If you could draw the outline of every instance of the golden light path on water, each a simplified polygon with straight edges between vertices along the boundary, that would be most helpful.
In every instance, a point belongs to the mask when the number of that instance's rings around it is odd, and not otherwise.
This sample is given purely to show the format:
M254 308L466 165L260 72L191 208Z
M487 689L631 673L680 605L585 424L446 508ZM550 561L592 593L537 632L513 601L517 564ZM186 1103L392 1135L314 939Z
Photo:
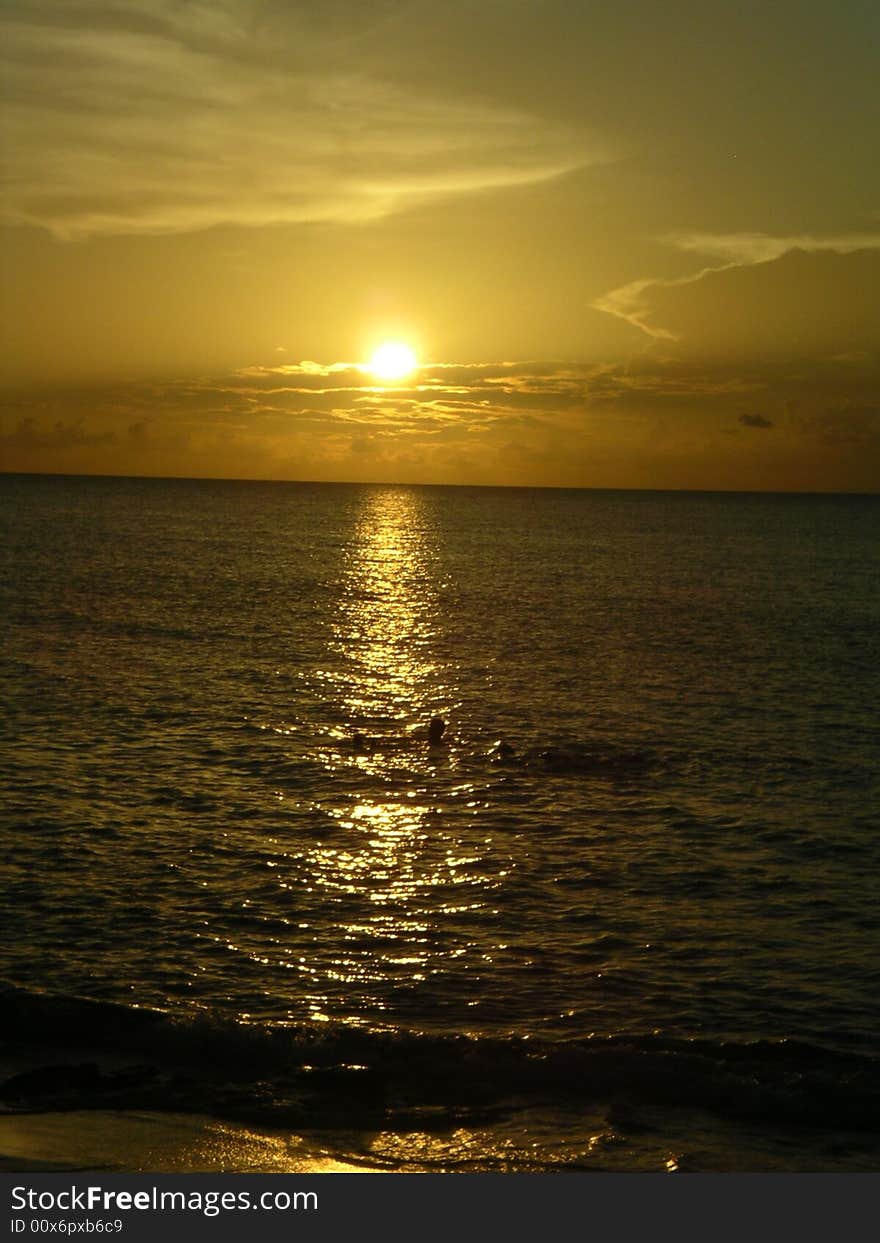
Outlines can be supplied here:
M297 926L306 943L286 949L281 938L263 963L295 969L303 985L297 999L313 1021L383 1022L382 1015L425 986L439 987L451 961L473 970L476 1006L479 968L491 962L490 945L478 945L473 920L486 912L511 863L492 856L492 841L479 828L480 793L458 768L456 742L434 750L427 745L426 726L433 714L447 716L457 707L454 667L442 654L442 614L438 591L438 560L424 499L412 491L382 489L367 493L339 584L329 646L333 660L315 674L321 699L342 709L329 732L332 744L313 747L309 757L325 766L324 795L314 806L329 829L319 837L284 850L277 882L307 915Z
M422 500L413 492L382 491L372 494L357 527L356 545L349 553L341 594L333 646L349 664L349 682L342 699L351 719L364 717L394 718L411 724L427 711L429 688L449 699L453 688L443 686L434 652L438 606L434 576L436 562Z

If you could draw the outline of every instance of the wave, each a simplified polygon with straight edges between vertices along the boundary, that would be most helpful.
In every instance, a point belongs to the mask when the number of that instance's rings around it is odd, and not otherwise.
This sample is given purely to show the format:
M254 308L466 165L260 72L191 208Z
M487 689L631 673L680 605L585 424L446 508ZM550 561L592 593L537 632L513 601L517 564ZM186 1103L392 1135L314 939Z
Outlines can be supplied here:
M792 1040L743 1042L641 1034L585 1037L556 1041L512 1035L503 1038L331 1025L270 1025L220 1019L204 1012L189 1016L72 996L59 996L10 985L0 988L0 1021L30 1065L0 1084L0 1101L6 1110L117 1108L187 1111L283 1126L360 1125L403 1125L406 1119L439 1110L445 1116L503 1110L515 1103L627 1107L641 1105L708 1110L724 1117L772 1124L880 1130L880 1059Z

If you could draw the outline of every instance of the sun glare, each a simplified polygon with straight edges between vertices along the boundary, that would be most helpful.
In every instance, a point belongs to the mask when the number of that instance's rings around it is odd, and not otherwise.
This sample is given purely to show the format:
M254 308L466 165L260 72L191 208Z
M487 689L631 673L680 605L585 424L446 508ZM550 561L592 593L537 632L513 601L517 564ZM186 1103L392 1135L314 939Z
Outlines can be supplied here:
M370 359L368 369L376 378L384 380L396 380L406 377L418 367L418 361L415 351L404 343L394 341L384 343L375 350Z

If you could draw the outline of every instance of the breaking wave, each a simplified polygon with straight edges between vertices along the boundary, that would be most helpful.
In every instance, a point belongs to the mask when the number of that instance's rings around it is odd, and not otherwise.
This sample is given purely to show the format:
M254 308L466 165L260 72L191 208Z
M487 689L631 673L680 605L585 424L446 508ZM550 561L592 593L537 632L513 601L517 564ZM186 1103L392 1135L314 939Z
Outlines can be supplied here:
M581 1037L565 1041L435 1034L331 1025L269 1025L217 1019L207 1014L182 1017L161 1011L5 986L0 993L2 1024L39 1064L0 1083L0 1099L7 1110L109 1108L185 1110L281 1125L338 1125L342 1117L365 1125L378 1119L399 1124L414 1111L440 1109L452 1113L502 1109L513 1102L571 1103L701 1108L726 1117L782 1125L844 1126L870 1130L880 1127L880 1059L791 1040L745 1042L675 1038L643 1034ZM58 1037L63 1036L65 1061L59 1061Z

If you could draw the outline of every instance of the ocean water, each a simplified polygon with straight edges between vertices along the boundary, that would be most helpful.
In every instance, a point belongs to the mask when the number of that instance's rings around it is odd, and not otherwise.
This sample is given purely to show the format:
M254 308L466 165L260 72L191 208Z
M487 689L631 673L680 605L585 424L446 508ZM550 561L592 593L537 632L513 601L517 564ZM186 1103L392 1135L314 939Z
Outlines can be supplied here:
M8 736L2 760L6 908L0 1007L14 1048L57 1072L0 1087L7 1108L161 1108L208 1112L318 1134L332 1149L396 1169L877 1169L880 1150L880 963L878 713L880 698L880 499L875 497L526 490L7 476L0 479L3 526L4 699ZM449 724L443 746L429 747L425 726L437 714ZM77 1049L108 1057L95 1072Z

